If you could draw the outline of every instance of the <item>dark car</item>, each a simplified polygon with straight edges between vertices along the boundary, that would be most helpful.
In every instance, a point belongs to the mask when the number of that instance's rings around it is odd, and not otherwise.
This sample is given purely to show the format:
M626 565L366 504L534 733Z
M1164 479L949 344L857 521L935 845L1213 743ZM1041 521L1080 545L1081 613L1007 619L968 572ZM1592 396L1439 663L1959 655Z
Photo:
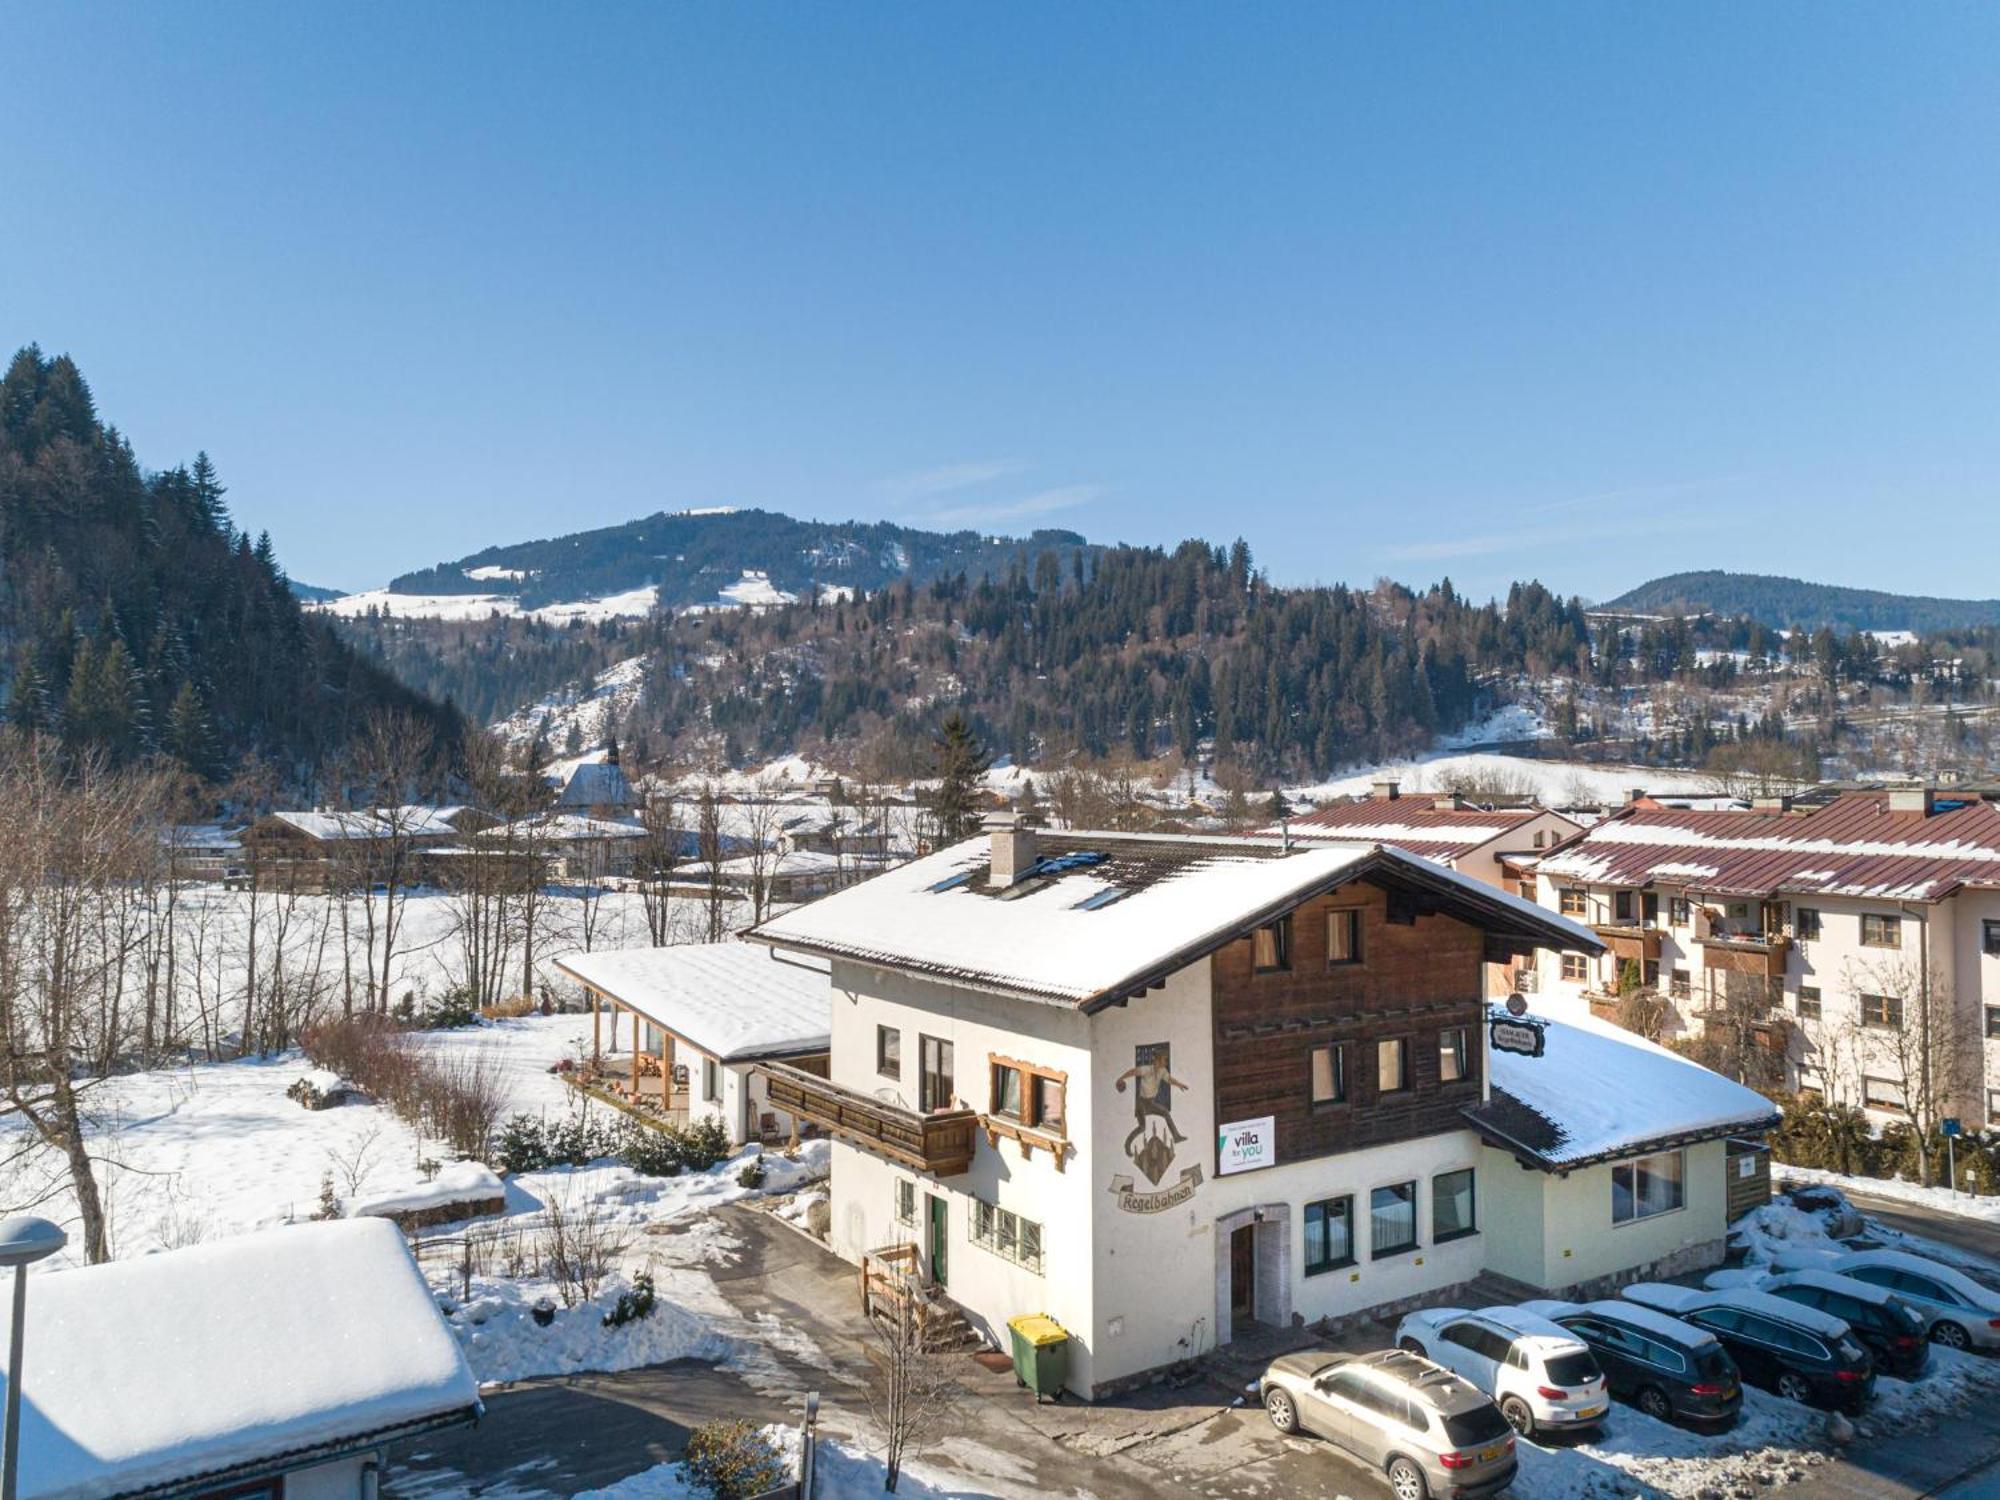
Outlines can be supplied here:
M1875 1378L1872 1358L1844 1320L1763 1291L1739 1288L1706 1291L1656 1283L1640 1283L1623 1289L1624 1298L1680 1319L1714 1334L1734 1361L1743 1379L1792 1401L1858 1412L1872 1394Z
M1522 1306L1560 1324L1592 1349L1612 1395L1655 1418L1709 1431L1722 1431L1735 1423L1743 1399L1736 1365L1713 1334L1646 1306L1616 1299L1582 1304L1538 1300Z
M1886 1288L1842 1274L1815 1270L1803 1270L1778 1274L1758 1288L1776 1296L1825 1312L1848 1323L1857 1339L1869 1350L1879 1370L1903 1379L1916 1379L1928 1367L1928 1321L1916 1307Z

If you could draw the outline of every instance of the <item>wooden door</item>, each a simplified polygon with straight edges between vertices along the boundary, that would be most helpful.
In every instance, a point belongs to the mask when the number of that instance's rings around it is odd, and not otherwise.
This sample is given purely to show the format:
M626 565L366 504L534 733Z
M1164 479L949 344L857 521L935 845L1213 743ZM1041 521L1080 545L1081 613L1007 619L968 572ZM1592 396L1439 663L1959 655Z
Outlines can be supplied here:
M948 1222L947 1201L940 1197L928 1194L927 1226L928 1252L930 1275L933 1284L941 1288L948 1286Z

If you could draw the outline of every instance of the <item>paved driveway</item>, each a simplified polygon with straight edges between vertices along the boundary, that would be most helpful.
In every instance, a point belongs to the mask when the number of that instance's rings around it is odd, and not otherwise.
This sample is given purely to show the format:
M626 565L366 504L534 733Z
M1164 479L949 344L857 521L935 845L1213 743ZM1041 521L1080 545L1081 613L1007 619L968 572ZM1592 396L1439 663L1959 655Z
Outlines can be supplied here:
M795 1419L801 1392L822 1391L824 1429L840 1435L866 1433L871 1331L861 1314L852 1267L761 1212L736 1204L718 1213L735 1242L726 1262L710 1271L733 1314L724 1328L742 1351L723 1364L682 1361L620 1373L531 1381L487 1393L488 1417L478 1430L422 1438L393 1453L385 1490L409 1500L481 1495L496 1500L532 1500L601 1487L678 1456L691 1426L716 1417L740 1417L760 1423ZM929 1465L977 1476L967 1487L1002 1497L1074 1496L1079 1500L1148 1500L1164 1494L1194 1494L1218 1500L1387 1495L1380 1480L1311 1439L1281 1439L1259 1410L1215 1385L1149 1390L1102 1404L1032 1404L1008 1373L987 1371L967 1357L962 1380L970 1392L947 1443L924 1458ZM2000 1495L2000 1410L1972 1412L1936 1434L1913 1434L1872 1443L1771 1495L1789 1500L1955 1500ZM1982 1225L1969 1248L2000 1249L2000 1235ZM1644 1493L1607 1470L1608 1494ZM1515 1486L1521 1500L1539 1500L1525 1484Z

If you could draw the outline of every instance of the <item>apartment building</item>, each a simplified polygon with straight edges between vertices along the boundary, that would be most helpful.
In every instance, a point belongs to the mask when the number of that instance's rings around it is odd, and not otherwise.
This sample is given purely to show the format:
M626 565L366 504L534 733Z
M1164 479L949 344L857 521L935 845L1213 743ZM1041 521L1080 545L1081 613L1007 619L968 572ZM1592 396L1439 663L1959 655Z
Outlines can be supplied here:
M1548 1014L1614 1014L1635 985L1671 1002L1670 1025L1693 1033L1723 1017L1770 1021L1763 1034L1782 1055L1786 1084L1865 1108L1884 1121L1909 1113L1958 1116L1969 1124L2000 1123L2000 807L1975 794L1906 788L1846 793L1811 807L1768 798L1746 810L1691 810L1641 797L1542 857L1514 863L1521 893L1597 932L1603 953L1548 955L1515 967L1515 979Z
M1536 1018L1488 1014L1481 968L1540 947L1595 956L1603 940L1552 912L1390 845L1036 831L999 816L986 837L959 844L764 923L749 938L829 968L832 1050L824 1068L760 1064L773 1105L832 1138L830 1243L856 1263L913 1265L927 1289L1004 1347L1007 1318L1045 1312L1071 1332L1070 1388L1097 1397L1262 1329L1337 1318L1450 1294L1487 1272L1500 1240L1508 1267L1560 1270L1548 1287L1719 1261L1723 1247L1723 1135L1770 1121L1766 1100L1675 1058L1666 1064L1723 1089L1640 1088L1658 1107L1628 1129L1562 1106L1565 1049ZM1497 1046L1531 1081L1514 1092L1492 1086ZM1645 1046L1591 1021L1621 1056Z

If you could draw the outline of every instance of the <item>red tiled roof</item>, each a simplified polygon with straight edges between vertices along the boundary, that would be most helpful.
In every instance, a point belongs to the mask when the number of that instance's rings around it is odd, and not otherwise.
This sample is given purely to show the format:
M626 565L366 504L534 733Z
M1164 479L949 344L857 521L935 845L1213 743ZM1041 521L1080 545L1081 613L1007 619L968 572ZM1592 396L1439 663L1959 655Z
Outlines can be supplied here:
M1973 794L1939 797L1934 812L1892 811L1888 792L1848 793L1813 811L1704 811L1638 806L1623 810L1544 856L1538 868L1553 877L1620 886L1674 885L1722 895L1760 896L1780 891L1918 901L1942 900L1964 885L2000 885L2000 807Z

